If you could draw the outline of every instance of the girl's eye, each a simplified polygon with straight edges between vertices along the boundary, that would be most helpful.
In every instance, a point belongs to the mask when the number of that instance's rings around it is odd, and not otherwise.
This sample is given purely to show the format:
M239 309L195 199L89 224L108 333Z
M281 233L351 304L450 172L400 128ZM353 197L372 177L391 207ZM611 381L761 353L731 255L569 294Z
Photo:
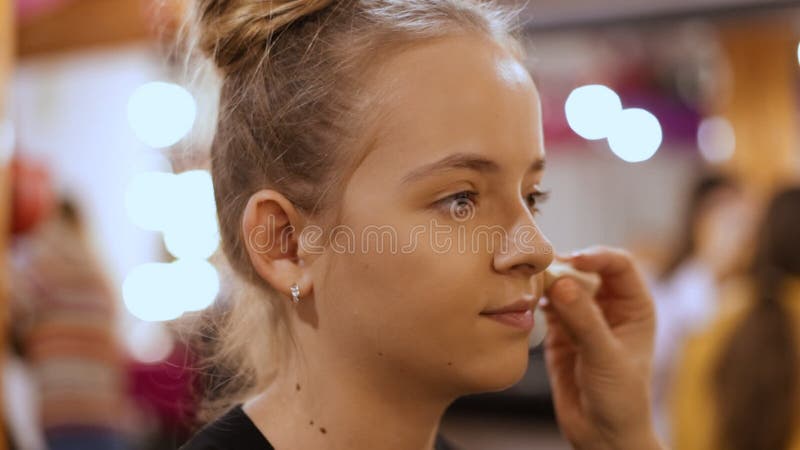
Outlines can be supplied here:
M452 218L461 221L468 219L474 216L477 203L478 193L473 191L462 191L444 198L436 202L436 206L441 209L444 213L450 214Z
M539 213L540 211L537 206L542 203L546 202L549 197L550 193L549 191L535 190L537 191L532 192L527 195L527 201L529 206L534 213Z
M471 191L462 191L444 198L435 203L443 212L448 213L456 220L465 220L474 216L477 207L478 193ZM530 193L526 196L526 200L530 209L535 213L540 213L538 205L547 201L550 195L549 191L536 190Z

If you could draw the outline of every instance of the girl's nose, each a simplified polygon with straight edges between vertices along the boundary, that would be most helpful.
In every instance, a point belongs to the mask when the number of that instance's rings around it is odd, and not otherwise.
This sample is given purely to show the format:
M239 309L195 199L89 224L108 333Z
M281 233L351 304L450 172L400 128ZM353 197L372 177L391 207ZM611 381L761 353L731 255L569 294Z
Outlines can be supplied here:
M537 227L529 222L523 226L517 227L507 236L507 243L495 252L493 265L496 271L518 274L522 277L528 278L545 270L553 260L553 248L550 242Z

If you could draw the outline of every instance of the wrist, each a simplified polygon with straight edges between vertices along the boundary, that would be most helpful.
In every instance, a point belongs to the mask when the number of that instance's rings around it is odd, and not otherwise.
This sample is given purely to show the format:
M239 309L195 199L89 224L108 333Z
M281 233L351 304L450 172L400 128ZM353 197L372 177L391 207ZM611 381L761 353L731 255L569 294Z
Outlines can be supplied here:
M582 444L576 442L572 442L573 449L578 450L666 450L657 437L654 432L647 432L633 436L629 436L619 439L614 439L602 441L598 440L592 441L588 441Z
M574 450L665 450L666 448L660 441L652 427L649 424L640 428L636 428L626 433L617 435L613 437L608 435L604 438L596 438L583 441L584 443L572 442Z
M629 439L624 440L618 448L620 450L664 450L665 448L661 443L653 429L648 427Z

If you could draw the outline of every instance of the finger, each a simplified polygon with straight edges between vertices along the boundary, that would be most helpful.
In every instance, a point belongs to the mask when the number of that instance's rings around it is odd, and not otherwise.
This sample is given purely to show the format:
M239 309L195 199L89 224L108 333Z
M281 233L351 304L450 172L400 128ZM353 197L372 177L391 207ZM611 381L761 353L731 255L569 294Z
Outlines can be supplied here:
M571 338L565 330L558 317L556 312L551 309L546 311L549 330L544 346L545 350L544 354L554 405L559 421L566 421L574 423L580 416L581 409L580 390L576 382L576 349Z
M578 270L598 273L602 279L602 288L604 292L611 293L618 298L647 298L647 290L644 279L634 261L633 257L626 251L621 249L601 246L594 246L570 255L567 260Z
M557 413L564 419L570 419L567 416L579 415L582 409L581 407L580 390L575 380L576 360L576 356L574 352L558 352L548 348L545 353L545 360L550 382L553 402Z
M564 346L570 348L574 347L576 341L569 331L569 330L565 328L552 304L553 303L549 301L541 303L540 309L544 312L548 330L546 344L550 346Z
M600 309L588 292L584 289L573 279L566 277L559 280L553 285L548 294L553 310L558 317L558 321L566 333L570 335L582 356L586 358L586 362L591 365L602 364L607 361L614 348L614 338L607 323Z

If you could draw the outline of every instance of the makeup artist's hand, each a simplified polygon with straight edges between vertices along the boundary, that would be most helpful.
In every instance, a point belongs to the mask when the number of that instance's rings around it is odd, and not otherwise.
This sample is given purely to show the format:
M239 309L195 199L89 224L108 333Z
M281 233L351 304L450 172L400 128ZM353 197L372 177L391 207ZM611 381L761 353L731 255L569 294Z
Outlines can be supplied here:
M654 434L650 413L649 390L655 321L653 302L640 273L631 256L622 250L602 247L593 247L568 257L559 257L579 270L599 273L603 282L595 298L571 278L561 278L545 293L548 300L543 308L547 317L549 331L545 344L546 361L552 387L557 418L562 432L576 449L648 450L661 448Z

